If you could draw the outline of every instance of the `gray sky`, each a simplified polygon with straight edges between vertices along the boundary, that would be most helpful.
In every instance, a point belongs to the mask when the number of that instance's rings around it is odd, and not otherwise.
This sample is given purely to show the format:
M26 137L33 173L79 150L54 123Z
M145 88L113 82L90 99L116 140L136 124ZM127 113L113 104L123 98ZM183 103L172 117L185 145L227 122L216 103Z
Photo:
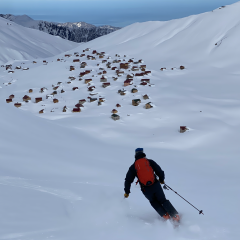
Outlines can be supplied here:
M9 13L17 15L27 14L34 19L59 22L76 22L83 21L97 25L105 25L105 24L122 27L135 22L152 21L164 21L179 18L212 10L223 5L228 5L237 2L236 0L0 0L0 13Z

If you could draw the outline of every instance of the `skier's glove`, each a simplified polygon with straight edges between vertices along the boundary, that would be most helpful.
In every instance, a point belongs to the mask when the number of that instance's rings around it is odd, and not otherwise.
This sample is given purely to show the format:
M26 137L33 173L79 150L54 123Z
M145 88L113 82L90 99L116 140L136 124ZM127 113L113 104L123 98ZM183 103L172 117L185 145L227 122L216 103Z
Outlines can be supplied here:
M160 184L165 184L164 180L160 181L162 180L159 180Z
M130 195L125 193L124 196L126 198L130 197L128 196Z

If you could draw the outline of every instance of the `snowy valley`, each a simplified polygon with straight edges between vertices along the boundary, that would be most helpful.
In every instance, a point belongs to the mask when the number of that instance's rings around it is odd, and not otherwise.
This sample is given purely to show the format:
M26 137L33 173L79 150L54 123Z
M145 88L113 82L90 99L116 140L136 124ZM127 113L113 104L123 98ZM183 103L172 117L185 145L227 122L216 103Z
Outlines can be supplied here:
M1 37L0 54L0 108L1 112L0 123L1 142L0 147L0 164L1 218L0 239L62 239L74 240L103 239L110 240L132 239L141 240L162 238L166 240L201 239L238 240L240 235L238 228L239 223L240 177L239 172L240 100L239 89L240 83L239 52L238 41L240 34L240 1L238 3L206 13L172 21L136 23L104 36L82 44L73 43L32 29L25 28L5 19L0 19L0 33ZM181 214L181 224L178 229L174 229L171 223L163 221L152 208L147 200L142 194L138 185L132 184L131 194L128 199L124 199L123 184L127 170L134 160L134 149L142 146L148 158L155 160L165 172L167 184L205 213L201 215L171 191L165 191L166 196ZM189 129L183 133L179 132L180 126L185 126ZM113 121L112 114L117 114L121 118Z

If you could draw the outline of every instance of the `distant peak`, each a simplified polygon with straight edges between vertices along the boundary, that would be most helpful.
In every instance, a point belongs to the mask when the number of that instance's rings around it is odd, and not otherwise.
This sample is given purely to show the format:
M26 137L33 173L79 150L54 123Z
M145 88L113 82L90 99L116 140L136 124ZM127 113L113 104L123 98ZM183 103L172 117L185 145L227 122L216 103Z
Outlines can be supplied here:
M85 22L67 22L65 23L58 23L58 26L64 26L70 28L94 28L97 27L91 24L89 24Z
M20 19L33 20L32 18L25 14L23 15L16 15L15 17Z
M32 18L25 14L24 15L20 15L6 14L0 14L0 17L2 17L9 20L17 22L20 21L28 21L33 20Z

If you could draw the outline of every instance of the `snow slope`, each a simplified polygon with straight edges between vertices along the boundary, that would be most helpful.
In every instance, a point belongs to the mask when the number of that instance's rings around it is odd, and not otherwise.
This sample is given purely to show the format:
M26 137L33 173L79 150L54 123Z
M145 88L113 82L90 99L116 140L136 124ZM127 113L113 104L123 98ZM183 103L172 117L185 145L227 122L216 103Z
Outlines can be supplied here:
M0 18L0 37L1 41L0 48L0 64L5 63L12 60L26 60L40 58L44 58L49 57L74 48L79 44L64 40L59 37L55 37L45 33L40 32L36 30L26 28L7 20Z
M0 239L139 239L220 239L239 239L239 208L240 192L239 161L240 111L238 56L237 42L238 38L237 25L240 19L237 15L240 4L236 4L208 13L168 22L151 22L131 25L116 32L79 46L68 53L80 52L88 47L93 48L86 55L95 49L99 52L105 51L107 60L134 58L134 61L142 58L151 74L143 77L150 79L151 86L140 86L141 77L134 77L133 83L139 91L135 95L131 93L132 86L125 87L127 94L121 97L117 92L123 85L127 72L116 81L111 78L116 75L114 71L107 68L101 59L92 60L82 57L80 61L86 61L88 65L85 69L92 69L90 75L79 81L80 64L72 61L76 56L67 58L62 54L47 59L47 66L37 59L37 63L17 61L13 62L14 73L9 73L4 68L0 68L0 107L1 111L0 126L1 137L0 152L0 164L1 218ZM147 156L160 164L166 175L166 183L206 214L198 216L198 212L172 192L166 191L166 195L182 216L182 225L175 230L169 222L163 222L144 197L138 187L133 184L129 199L123 199L123 184L126 172L133 161L134 151L136 147L144 147ZM86 102L80 113L70 113L78 100L90 96L83 79L91 77L96 88L92 93L105 98L105 102L99 107L96 102ZM111 86L102 89L100 81L99 68L104 68L108 71L106 75ZM54 104L51 98L46 99L46 95L51 93L58 82L62 82L55 97L59 99L59 103ZM120 120L114 121L109 117L117 102L122 105L119 109ZM11 93L15 95L14 102L22 102L21 108L15 108L12 103L4 102ZM153 105L152 109L145 109L144 104L149 101L142 99L142 94L148 94ZM132 98L141 98L142 102L137 108L131 105ZM228 36L218 48L214 41L220 36ZM180 135L178 130L181 125L187 126L190 130ZM30 95L33 99L27 103L23 103L21 98L26 94ZM34 103L34 97L44 96L44 102ZM29 67L29 71L15 70L16 66ZM42 93L38 92L43 86L49 89ZM69 108L65 114L61 110L65 105ZM68 84L69 76L77 78ZM68 71L71 65L75 66L75 71ZM42 115L37 112L42 109L46 109ZM186 69L180 70L179 65L184 65ZM165 71L160 71L160 67L167 67ZM28 93L29 88L33 88L33 93ZM72 91L72 87L78 87L77 91ZM119 63L111 64L119 68ZM61 95L60 89L66 90ZM121 55L115 58L116 53Z
M140 58L144 55L145 63L150 63L153 68L159 69L159 67L173 67L182 64L199 64L206 63L210 65L214 64L215 67L219 67L236 64L240 53L238 38L240 29L240 20L239 16L240 2L235 3L235 4L209 12L180 19L163 22L154 22L136 23L128 26L113 33L109 36L105 36L100 39L93 40L88 46L97 46L101 49L115 53L115 45L119 54L126 52ZM222 60L224 57L225 61Z

